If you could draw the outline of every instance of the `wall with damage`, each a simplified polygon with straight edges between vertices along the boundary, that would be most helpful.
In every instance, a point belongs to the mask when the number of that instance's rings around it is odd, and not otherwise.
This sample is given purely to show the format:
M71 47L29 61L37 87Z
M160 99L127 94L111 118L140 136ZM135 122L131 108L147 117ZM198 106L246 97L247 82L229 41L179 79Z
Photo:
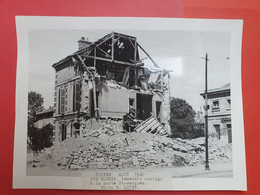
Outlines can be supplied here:
M99 117L104 118L109 118L107 117L114 118L120 118L122 119L125 114L130 112L129 111L129 96L128 89L119 85L115 83L109 82L108 81L106 87L102 88L101 92L99 93L98 104L99 113Z
M55 107L55 139L60 141L70 137L82 137L82 133L90 124L86 121L91 121L91 125L96 123L91 119L105 120L108 118L124 121L127 114L129 120L143 121L153 116L168 130L170 113L169 72L160 68L137 42L135 37L133 37L113 32L92 43L88 41L84 47L80 47L80 50L53 65L56 71L54 107ZM147 68L140 57L139 50L143 52L150 61L154 64L154 68ZM79 43L86 41L82 39Z

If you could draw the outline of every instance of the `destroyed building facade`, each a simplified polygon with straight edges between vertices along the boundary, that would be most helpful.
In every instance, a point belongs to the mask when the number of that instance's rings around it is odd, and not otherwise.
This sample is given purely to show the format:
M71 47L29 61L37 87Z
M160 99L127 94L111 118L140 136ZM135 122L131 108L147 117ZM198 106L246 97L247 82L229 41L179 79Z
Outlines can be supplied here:
M69 137L84 137L84 133L90 129L102 128L105 123L110 125L114 128L127 131L144 131L152 131L162 135L170 132L169 122L170 116L170 104L169 71L160 68L147 52L138 43L135 37L113 32L94 42L89 41L83 37L78 41L79 45L79 50L54 64L55 74L54 111L54 142L62 141ZM149 60L153 66L149 66L144 62ZM141 59L141 54L146 57Z
M209 135L217 137L219 139L226 139L230 144L232 141L232 137L231 116L231 101L230 84L227 84L223 86L222 87L208 90L207 96L209 103L208 101L209 106L208 115L208 125ZM205 99L205 93L202 93L203 98Z

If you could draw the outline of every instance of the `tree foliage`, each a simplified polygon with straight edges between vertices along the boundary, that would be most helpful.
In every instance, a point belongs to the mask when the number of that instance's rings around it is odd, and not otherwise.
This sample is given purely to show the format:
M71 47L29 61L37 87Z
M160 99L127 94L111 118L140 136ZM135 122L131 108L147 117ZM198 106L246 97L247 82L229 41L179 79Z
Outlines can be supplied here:
M36 112L39 112L44 110L43 104L44 102L44 100L41 94L34 91L30 91L28 94L28 126L32 126L35 121L36 123Z
M194 118L196 113L195 112L191 106L183 99L177 98L171 98L170 105L171 112L170 117L170 124L172 133L172 137L176 138L189 139L195 138L198 137L203 136L203 131L201 127L197 124L196 123Z
M44 99L41 94L34 91L30 91L28 94L28 130L27 135L29 139L29 144L32 150L35 151L39 151L43 149L44 148L52 146L52 142L53 126L49 124L41 128L40 129L35 127L34 124L36 121L36 113L44 110L43 103L44 103Z
M53 125L49 124L47 124L47 125L40 129L37 128L33 125L28 127L28 136L30 140L30 146L32 150L37 152L45 148L47 148L53 145L52 143Z

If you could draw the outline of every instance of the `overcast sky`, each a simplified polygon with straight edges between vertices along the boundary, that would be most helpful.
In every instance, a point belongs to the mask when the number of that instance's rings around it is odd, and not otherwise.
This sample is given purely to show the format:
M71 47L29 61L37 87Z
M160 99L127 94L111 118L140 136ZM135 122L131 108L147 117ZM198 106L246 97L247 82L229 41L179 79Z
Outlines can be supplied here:
M229 83L230 71L229 61L230 51L230 33L226 32L202 32L180 31L125 31L115 29L104 31L66 30L49 30L29 30L29 90L38 92L42 94L44 98L44 104L45 108L53 106L54 94L54 86L55 72L51 65L78 50L78 45L77 41L82 37L86 37L93 42L109 33L113 31L137 37L138 42L149 54L160 67L173 71L171 75L171 96L185 99L192 106L194 110L198 111L203 105L203 99L199 94L203 92L204 88L205 61L204 59L207 52L209 60L208 65L208 89L217 88Z

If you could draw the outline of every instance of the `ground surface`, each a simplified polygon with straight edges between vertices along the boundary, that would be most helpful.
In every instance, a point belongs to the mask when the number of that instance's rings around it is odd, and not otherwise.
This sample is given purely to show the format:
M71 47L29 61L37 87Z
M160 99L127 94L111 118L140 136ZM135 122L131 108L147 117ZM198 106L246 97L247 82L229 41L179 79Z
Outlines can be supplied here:
M200 138L189 140L169 138L148 133L102 133L92 132L85 139L77 138L70 138L49 148L44 150L38 154L28 153L27 171L27 175L35 175L80 176L83 171L91 170L100 171L108 170L111 171L125 170L170 171L172 172L173 177L232 177L232 144L227 143L227 139L219 140L215 138L209 138L209 149L210 171L204 171L204 159L205 153L204 138Z

